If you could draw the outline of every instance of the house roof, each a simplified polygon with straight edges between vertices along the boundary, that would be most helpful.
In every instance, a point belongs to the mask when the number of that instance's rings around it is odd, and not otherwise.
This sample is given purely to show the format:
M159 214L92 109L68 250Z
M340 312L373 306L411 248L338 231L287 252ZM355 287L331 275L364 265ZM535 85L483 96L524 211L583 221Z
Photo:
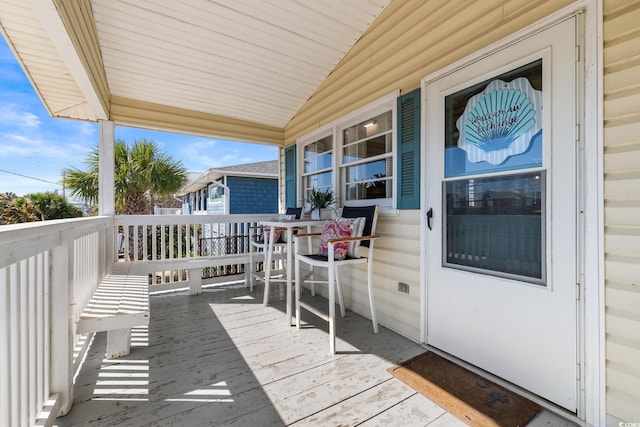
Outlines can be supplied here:
M278 177L279 173L278 168L278 160L272 160L270 161L266 161L244 164L209 169L209 171L226 175L243 176L253 176Z
M219 168L212 168L203 173L199 174L193 178L190 174L190 180L187 184L177 195L182 195L202 189L211 183L225 176L249 177L262 178L278 179L279 175L279 168L277 159L270 161L266 161L221 167Z
M79 0L75 1L53 0L2 0L0 4L1 30L51 116L88 120L112 120L117 124L282 145L282 129L297 112L391 0L324 0L318 3L299 0L255 1L197 0L185 2L171 1Z

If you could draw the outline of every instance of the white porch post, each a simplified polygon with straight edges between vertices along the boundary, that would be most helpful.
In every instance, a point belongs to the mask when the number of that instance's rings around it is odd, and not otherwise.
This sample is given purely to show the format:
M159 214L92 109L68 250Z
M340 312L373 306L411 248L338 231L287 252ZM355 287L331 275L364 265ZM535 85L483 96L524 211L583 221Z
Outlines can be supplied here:
M114 158L114 149L115 127L113 121L99 120L100 128L99 153L99 214L102 216L112 216L115 214L114 171L115 167Z
M114 148L115 142L115 126L113 121L100 120L99 157L99 193L98 197L99 209L99 216L115 216L115 152ZM116 233L112 231L106 233L104 241L105 241L104 252L107 258L106 259L107 270L110 270L110 265L118 259L114 249L114 237Z

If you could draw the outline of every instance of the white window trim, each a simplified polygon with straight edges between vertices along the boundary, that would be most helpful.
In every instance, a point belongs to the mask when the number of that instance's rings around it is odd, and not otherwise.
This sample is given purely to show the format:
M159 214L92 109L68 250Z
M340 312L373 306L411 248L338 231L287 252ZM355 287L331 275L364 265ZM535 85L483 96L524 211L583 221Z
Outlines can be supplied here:
M336 155L335 157L336 140L335 129L327 125L301 138L297 142L297 146L296 150L297 156L297 172L296 180L297 194L299 194L298 206L305 208L305 199L304 176L306 176L304 166L305 156L304 149L306 146L326 137L332 136L332 154L333 152L331 167L314 172L313 174L324 172L331 170L333 172L331 185L336 190ZM333 194L337 194L335 190Z
M362 108L340 120L336 127L337 138L335 142L336 152L336 169L339 179L339 189L338 198L343 206L345 203L342 192L346 183L343 171L342 154L342 149L344 145L343 136L343 130L376 116L391 110L392 120L392 147L390 156L380 156L386 158L390 158L392 174L391 173L392 185L392 197L383 199L369 199L353 201L347 203L352 206L361 206L371 204L373 200L377 200L381 209L395 209L397 196L396 191L397 176L398 172L396 166L397 142L397 99L399 92L384 97ZM373 158L367 160L370 162Z
M379 202L381 211L395 211L397 198L396 191L396 185L398 177L398 172L396 168L397 144L397 102L400 92L396 90L372 102L297 139L297 172L296 180L299 197L298 204L304 205L303 171L304 161L304 147L312 142L330 135L333 136L332 185L340 207L344 205L342 185L344 181L342 175L342 130L384 112L391 110L393 127L392 136L392 151L391 155L393 184L393 191L391 199L372 199L347 202L349 206L367 205L375 201Z

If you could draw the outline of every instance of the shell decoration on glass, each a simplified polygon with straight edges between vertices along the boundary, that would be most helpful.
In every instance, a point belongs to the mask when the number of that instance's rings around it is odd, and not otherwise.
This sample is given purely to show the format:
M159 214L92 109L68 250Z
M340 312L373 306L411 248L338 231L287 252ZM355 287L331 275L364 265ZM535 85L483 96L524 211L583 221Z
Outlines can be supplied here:
M460 134L457 144L459 148L465 151L469 162L474 163L485 161L493 165L498 165L504 162L508 157L521 154L528 150L532 137L542 130L541 112L542 96L541 91L535 90L526 78L522 77L507 83L498 79L489 83L484 91L474 96L468 101L463 114L455 123Z

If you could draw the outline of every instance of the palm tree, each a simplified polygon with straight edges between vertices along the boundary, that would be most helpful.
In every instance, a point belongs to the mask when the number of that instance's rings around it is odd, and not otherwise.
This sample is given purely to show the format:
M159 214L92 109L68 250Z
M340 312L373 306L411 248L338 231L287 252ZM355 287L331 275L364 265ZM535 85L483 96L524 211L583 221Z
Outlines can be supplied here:
M117 140L114 147L115 167L114 179L116 214L143 214L152 213L153 206L156 199L172 196L187 183L187 172L181 162L175 160L161 150L156 142L143 139L135 139L131 146L121 140ZM99 150L96 145L85 161L88 170L84 171L74 168L63 171L64 182L70 193L88 203L95 204L98 200L99 162Z

